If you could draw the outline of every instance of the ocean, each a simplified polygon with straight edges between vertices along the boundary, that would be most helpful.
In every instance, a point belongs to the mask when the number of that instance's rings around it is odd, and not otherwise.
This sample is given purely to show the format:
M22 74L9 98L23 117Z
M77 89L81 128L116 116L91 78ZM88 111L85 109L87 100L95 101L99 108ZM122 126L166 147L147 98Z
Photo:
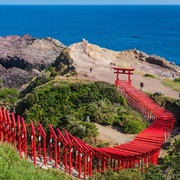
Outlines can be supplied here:
M117 51L121 51L135 48L148 54L155 54L175 63L180 66L180 6L176 5L169 5L163 6L159 5L155 6L133 5L103 5L105 6L99 5L94 6L86 5L81 6L79 5L45 5L47 6L38 5L34 6L30 5L10 5L12 6L0 5L0 36L29 34L37 38L43 38L49 36L58 40L68 46L76 42L80 42L84 37L90 43L106 48Z

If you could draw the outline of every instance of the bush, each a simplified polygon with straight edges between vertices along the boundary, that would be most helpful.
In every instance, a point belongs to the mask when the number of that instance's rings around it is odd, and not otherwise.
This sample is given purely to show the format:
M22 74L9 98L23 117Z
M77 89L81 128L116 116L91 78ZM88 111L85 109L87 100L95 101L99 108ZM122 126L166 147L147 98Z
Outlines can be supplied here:
M0 101L2 101L4 105L5 106L9 108L14 108L15 105L18 99L19 92L18 91L16 88L0 88Z
M118 111L120 108L119 104L115 103L112 104L108 99L103 99L105 100L99 100L98 102L94 102L88 105L87 109L87 113L88 113L92 121L102 124L108 125L112 125L114 122L118 117Z
M164 173L165 171L166 176L173 180L180 179L180 162L179 164L180 160L180 140L175 139L174 143L171 146L169 151L168 152L168 156L165 157L162 162L161 167L163 171Z
M175 77L174 82L180 82L180 78L176 78Z
M136 120L129 120L125 122L124 121L123 127L123 131L126 133L133 134L137 134L142 130L145 128L142 126L142 123Z
M89 116L90 120L101 124L109 125L116 124L121 126L124 119L132 113L127 107L126 101L120 94L117 90L115 86L111 84L102 82L86 83L70 83L66 81L62 81L59 83L46 83L45 85L34 88L31 93L25 94L25 97L19 103L16 109L17 113L23 115L27 121L33 120L35 124L40 121L45 129L48 129L48 124L52 124L53 126L61 129L66 128L69 132L78 137L85 138L97 135L97 129L92 125L85 123L87 116ZM137 119L137 113L136 115L132 115L131 119Z
M155 77L157 76L150 74L145 74L144 77L156 78Z

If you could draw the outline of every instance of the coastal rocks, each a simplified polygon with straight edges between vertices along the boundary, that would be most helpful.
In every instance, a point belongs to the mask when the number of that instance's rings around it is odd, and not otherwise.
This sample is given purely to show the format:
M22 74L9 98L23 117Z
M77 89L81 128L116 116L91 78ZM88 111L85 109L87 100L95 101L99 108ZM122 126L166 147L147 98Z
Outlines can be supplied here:
M40 72L48 67L54 62L61 52L65 46L61 43L58 41L54 39L49 37L41 39L38 39L33 37L29 35L25 35L21 36L12 36L0 37L0 74L1 78L0 79L4 82L4 86L9 87L14 86L12 87L17 87L19 88L22 84L26 83L34 77L38 75Z
M153 64L159 65L159 66L167 68L169 67L168 64L169 66L169 62L165 60L165 59L158 56L152 55L150 57L149 55L146 59L146 62Z
M162 70L160 77L170 78L171 79L178 78L180 75L180 67L175 64L174 62L170 62L161 57L155 55L151 55L146 58L146 62L151 63L149 64L154 64L159 66L163 68L161 69L165 68L166 69Z

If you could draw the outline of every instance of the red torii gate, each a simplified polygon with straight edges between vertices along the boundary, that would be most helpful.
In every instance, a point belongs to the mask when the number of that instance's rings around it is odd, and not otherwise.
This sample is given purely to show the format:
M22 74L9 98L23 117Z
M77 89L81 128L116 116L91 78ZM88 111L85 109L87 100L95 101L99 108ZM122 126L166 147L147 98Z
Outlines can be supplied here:
M116 75L116 79L115 83L117 86L117 82L120 80L119 77L120 74L128 74L128 82L131 86L131 80L130 75L133 75L133 71L136 69L130 68L124 68L114 67L112 68L116 71L114 72Z

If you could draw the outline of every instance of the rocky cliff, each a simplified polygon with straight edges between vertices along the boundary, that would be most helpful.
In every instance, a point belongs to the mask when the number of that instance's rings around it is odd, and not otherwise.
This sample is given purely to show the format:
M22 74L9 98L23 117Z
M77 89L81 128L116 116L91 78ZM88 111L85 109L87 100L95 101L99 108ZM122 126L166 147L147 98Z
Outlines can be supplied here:
M23 84L27 83L28 82L34 77L40 74L41 71L49 66L54 62L61 52L62 50L65 46L61 43L58 41L54 39L49 37L41 39L37 39L29 35L25 35L21 36L12 36L0 37L0 78L2 82L3 80L4 86L11 87L18 87L18 88Z
M103 48L93 44L89 43L84 39L80 42L73 44L66 48L63 44L56 40L51 38L37 39L29 35L25 35L23 36L12 36L0 37L0 80L3 81L4 85L8 87L16 87L20 88L24 84L30 81L34 77L42 73L40 72L45 69L51 65L55 65L55 70L58 71L58 74L67 76L76 75L84 76L88 77L90 68L96 71L96 76L100 76L100 69L104 68L104 71L113 71L111 68L115 66L130 68L134 68L138 71L145 73L153 74L161 78L168 78L172 79L180 77L180 67L158 56L150 55L135 49L118 52ZM91 77L93 75L91 72Z

